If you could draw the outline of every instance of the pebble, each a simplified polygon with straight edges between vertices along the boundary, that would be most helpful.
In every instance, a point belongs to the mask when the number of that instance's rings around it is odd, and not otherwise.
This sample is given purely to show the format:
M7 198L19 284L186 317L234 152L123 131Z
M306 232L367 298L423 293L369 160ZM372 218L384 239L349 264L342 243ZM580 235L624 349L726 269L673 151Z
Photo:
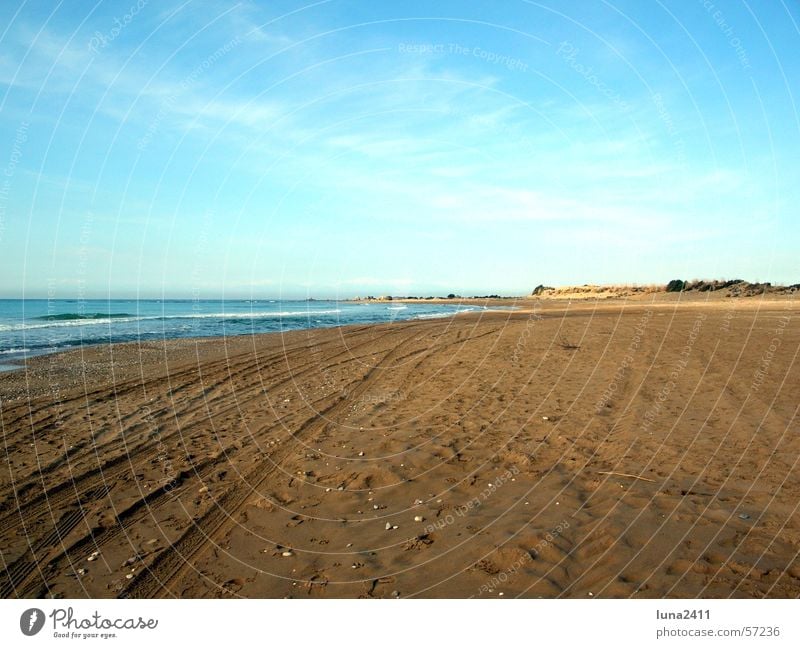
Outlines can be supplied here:
M377 505L373 505L373 509L376 510L380 509L379 508L379 506Z
M358 456L363 457L365 453L362 451L358 453Z
M133 574L131 573L125 575L126 579L130 580L131 579L133 578Z
M543 415L542 420L547 421L549 421L549 417L548 416L544 416Z
M86 570L82 568L80 569L78 569L76 573L77 573L78 576L82 576L86 574Z
M209 490L208 486L204 486L200 488L198 492L201 493L209 492L207 491Z
M423 522L425 517L418 515L414 517L414 521L417 522Z
M744 513L740 513L738 517L743 520L749 520L751 516L748 514Z
M392 528L392 527L391 523L387 522L385 525L385 530L391 530Z
M391 597L395 598L399 598L400 594L401 593L397 590L395 590L391 592Z
M289 550L282 552L281 556L282 555L284 557L290 557L294 555L292 551L290 550Z

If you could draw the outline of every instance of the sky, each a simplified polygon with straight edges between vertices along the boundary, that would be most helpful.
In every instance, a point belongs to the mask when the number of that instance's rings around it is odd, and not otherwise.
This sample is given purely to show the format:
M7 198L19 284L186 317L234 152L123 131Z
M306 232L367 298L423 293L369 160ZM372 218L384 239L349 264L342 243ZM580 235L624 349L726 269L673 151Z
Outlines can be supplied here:
M359 295L528 294L537 284L664 283L673 278L737 278L786 284L800 282L800 8L796 2L720 0L530 2L526 0L243 2L126 0L119 2L3 2L0 6L0 297L109 298L347 298Z

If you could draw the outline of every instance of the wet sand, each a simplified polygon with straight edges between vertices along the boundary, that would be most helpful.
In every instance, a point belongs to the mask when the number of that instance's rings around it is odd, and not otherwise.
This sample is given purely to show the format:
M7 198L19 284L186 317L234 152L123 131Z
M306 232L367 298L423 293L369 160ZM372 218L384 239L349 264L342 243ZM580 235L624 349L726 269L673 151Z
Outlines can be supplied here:
M709 299L666 297L577 303L524 300L522 311L469 314L454 318L221 339L186 340L92 348L30 360L27 370L0 375L3 463L0 472L0 593L4 597L727 597L795 597L800 595L800 437L797 420L800 390L798 306L790 299Z

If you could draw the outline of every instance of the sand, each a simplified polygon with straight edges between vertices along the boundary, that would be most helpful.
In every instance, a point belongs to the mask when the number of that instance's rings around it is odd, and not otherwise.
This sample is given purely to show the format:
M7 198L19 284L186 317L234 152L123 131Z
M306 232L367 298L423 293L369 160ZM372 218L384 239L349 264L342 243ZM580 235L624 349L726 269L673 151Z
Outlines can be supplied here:
M92 348L30 360L27 370L0 375L3 464L0 473L0 537L3 597L643 597L795 597L800 595L800 441L797 419L800 389L798 307L792 299L714 299L664 295L573 304L558 300L524 301L525 311L465 314L456 318L222 339L189 340Z

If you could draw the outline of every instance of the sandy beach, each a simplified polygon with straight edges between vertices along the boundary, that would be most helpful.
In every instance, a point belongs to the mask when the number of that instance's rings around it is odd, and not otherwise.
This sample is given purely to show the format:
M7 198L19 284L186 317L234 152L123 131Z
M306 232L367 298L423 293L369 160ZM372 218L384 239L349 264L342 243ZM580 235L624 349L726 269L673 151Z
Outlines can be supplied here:
M796 422L800 389L798 305L791 297L730 299L660 294L602 301L523 300L517 312L480 312L445 319L247 336L104 346L36 358L23 370L0 375L3 463L0 472L0 546L2 550L1 597L459 597L797 597L800 593L800 438Z

